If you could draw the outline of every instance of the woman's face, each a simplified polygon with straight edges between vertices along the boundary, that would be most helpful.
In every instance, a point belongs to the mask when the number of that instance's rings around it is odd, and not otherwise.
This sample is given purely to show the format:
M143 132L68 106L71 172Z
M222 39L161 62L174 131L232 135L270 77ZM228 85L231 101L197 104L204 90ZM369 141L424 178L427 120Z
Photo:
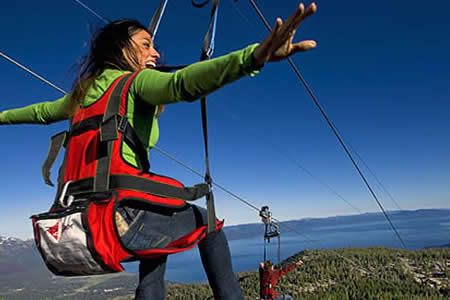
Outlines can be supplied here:
M158 59L160 58L160 54L154 49L153 41L149 33L144 30L140 30L131 37L131 39L136 48L136 58L138 59L139 67L140 69L151 67L149 68L154 68Z

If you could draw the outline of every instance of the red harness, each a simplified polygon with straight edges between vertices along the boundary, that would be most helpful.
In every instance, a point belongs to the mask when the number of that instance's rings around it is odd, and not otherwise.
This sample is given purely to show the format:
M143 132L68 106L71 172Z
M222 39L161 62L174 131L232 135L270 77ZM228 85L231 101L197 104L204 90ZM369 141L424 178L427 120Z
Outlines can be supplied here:
M172 242L164 248L130 251L121 244L115 222L115 216L117 205L135 202L177 208L185 206L187 201L193 201L208 194L209 190L207 184L199 184L192 187L186 187L180 182L174 179L149 172L149 164L147 151L127 119L127 96L131 84L137 73L123 75L114 81L102 97L92 105L79 108L72 118L70 131L53 136L49 154L43 168L43 174L46 182L50 185L50 169L61 147L66 146L64 163L60 171L56 201L49 213L32 216L36 243L49 267L54 273L66 275L90 275L83 272L64 270L64 266L51 265L41 246L42 238L48 239L44 225L39 225L40 220L48 220L57 214L66 216L69 210L76 208L83 211L83 225L88 232L86 244L95 260L102 266L105 272L114 272L123 271L122 261L133 259L147 258L184 251L193 247L206 236L207 225L203 225L188 234ZM126 143L138 157L138 169L125 161L122 155L122 148ZM223 222L216 221L216 231L223 227ZM70 230L66 230L60 232L60 236ZM57 222L62 222L60 216Z

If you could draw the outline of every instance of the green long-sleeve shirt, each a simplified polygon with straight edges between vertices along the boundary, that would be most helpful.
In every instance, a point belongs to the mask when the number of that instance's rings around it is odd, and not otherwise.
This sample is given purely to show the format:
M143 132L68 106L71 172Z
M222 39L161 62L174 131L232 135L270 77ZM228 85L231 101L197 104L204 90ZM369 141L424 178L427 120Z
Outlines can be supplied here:
M192 101L212 92L223 86L244 76L254 74L258 69L252 54L257 45L252 45L245 48L211 60L196 63L173 73L165 73L150 69L145 69L138 74L131 85L128 97L128 106L127 116L131 124L135 129L139 137L147 148L153 147L157 143L159 136L159 129L156 114L151 115L150 106L141 104L157 105L174 103L182 100ZM68 119L69 98L67 95L57 100L33 104L22 108L7 110L0 113L0 124L19 124L23 123L46 124ZM125 71L107 69L94 81L81 105L90 105L99 99L115 79L127 72ZM137 165L136 155L124 144L123 151L124 158L132 164ZM153 118L153 122L149 122L149 118Z

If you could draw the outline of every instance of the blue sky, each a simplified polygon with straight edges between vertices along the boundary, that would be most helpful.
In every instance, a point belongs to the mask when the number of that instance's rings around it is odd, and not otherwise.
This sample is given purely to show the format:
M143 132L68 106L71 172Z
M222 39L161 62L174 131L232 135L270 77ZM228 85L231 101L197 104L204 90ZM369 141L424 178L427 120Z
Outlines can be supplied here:
M318 49L295 56L294 60L345 139L362 157L404 209L450 208L450 141L449 102L450 62L448 54L450 20L447 15L450 5L449 1L434 1L432 5L417 1L317 1L318 12L301 26L296 39L317 39ZM215 180L256 205L269 205L280 220L357 213L354 209L293 164L290 157L336 191L361 211L377 211L377 207L310 99L286 63L267 65L257 77L243 79L210 95L209 112L212 173ZM73 1L37 1L25 0L20 2L4 1L0 5L0 50L13 57L63 88L70 89L75 62L86 52L90 34L102 23ZM2 168L0 234L28 237L32 234L28 218L31 214L45 211L52 202L54 190L44 185L40 175L40 168L47 151L49 137L67 126L64 122L48 126L1 126L0 164ZM162 22L156 43L168 64L192 63L198 59L203 35L207 26L209 9L193 9L188 1L169 1L167 13ZM174 154L200 171L204 170L199 103L170 105L160 121L161 130L160 147ZM220 55L263 39L267 33L246 0L235 4L230 0L223 0L220 8L215 56ZM58 98L60 94L6 61L0 60L0 70L2 74L0 110ZM90 7L109 19L135 18L147 25L159 1L137 0L126 6L123 1L84 0ZM258 222L257 213L217 189L217 213L229 224ZM157 153L151 153L154 172L170 175L190 184L199 181L192 174ZM258 1L272 24L276 16L286 17L295 7L298 1ZM387 209L395 209L395 205L377 185L372 176L365 170Z

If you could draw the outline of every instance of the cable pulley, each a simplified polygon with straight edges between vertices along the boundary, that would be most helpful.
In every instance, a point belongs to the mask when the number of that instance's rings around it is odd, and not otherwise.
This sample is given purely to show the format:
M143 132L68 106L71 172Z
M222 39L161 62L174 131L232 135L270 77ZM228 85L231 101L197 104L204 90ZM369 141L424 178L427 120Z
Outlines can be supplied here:
M277 253L278 261L279 264L281 261L281 240L280 238L281 234L279 224L273 220L272 216L272 212L270 210L268 206L264 206L260 209L259 214L261 220L264 224L264 261L267 261L267 247L270 243L272 238L277 238L278 249Z

